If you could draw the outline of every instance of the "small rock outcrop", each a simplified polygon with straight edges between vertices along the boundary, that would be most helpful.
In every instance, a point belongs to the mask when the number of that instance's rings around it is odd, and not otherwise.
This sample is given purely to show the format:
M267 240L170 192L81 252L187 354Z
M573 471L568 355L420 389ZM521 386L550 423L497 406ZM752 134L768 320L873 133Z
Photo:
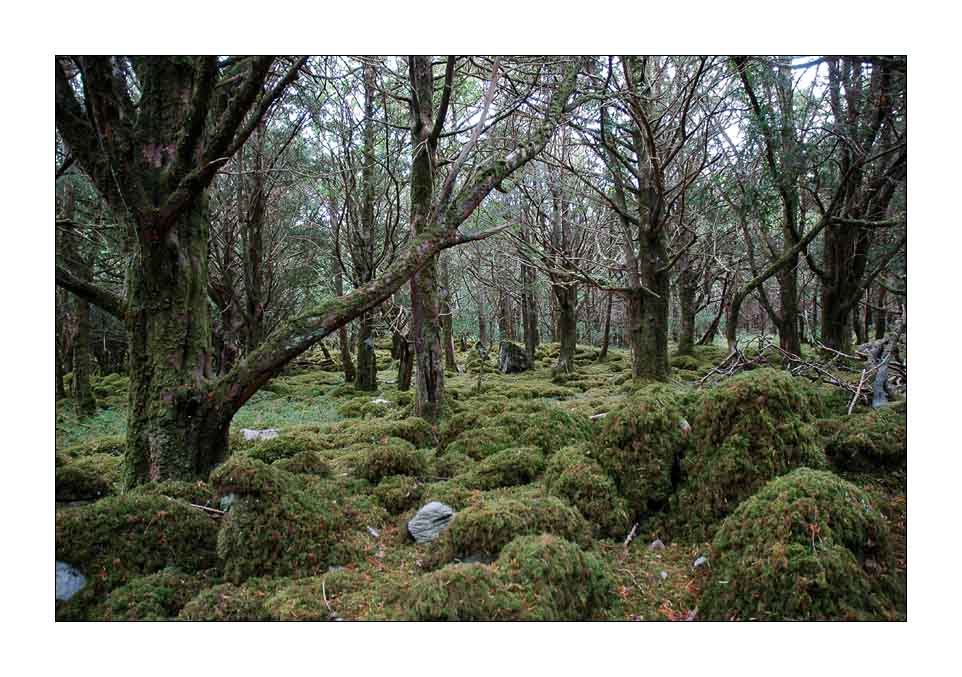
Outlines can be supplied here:
M533 366L527 354L522 347L508 341L502 341L500 345L499 370L504 374L519 373L530 370Z
M435 540L448 525L456 512L446 504L436 501L432 501L421 508L407 524L408 532L417 543L426 543Z
M67 563L57 560L56 565L56 600L61 601L65 601L70 599L77 593L85 587L87 583L86 577L79 571Z

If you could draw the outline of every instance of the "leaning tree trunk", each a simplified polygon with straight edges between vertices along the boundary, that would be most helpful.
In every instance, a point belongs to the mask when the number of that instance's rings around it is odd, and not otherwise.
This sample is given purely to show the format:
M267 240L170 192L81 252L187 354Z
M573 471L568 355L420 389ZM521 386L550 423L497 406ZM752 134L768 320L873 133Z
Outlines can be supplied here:
M557 362L553 370L555 376L570 374L575 371L575 362L577 335L577 285L572 282L567 283L555 284L552 287L558 306L558 320L560 339L560 348Z
M167 235L158 242L146 237L135 239L135 250L128 269L127 324L130 341L130 381L125 483L130 486L149 481L206 479L211 468L227 456L229 419L219 398L201 396L212 375L212 356L211 327L207 294L209 228L204 195L195 207L179 217Z

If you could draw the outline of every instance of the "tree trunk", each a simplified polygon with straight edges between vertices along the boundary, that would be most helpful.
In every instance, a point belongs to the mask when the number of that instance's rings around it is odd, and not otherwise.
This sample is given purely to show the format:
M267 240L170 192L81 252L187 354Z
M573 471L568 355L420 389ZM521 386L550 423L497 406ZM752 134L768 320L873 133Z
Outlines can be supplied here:
M695 300L697 289L697 280L686 259L679 275L678 295L679 299L679 331L677 351L681 355L689 355L693 354L695 323Z
M399 337L398 346L398 391L408 391L411 385L413 366L413 355L408 338L398 332L395 336Z
M887 299L887 291L884 286L880 286L879 290L878 303L879 309L875 316L875 339L880 340L885 336L888 312L886 307Z
M538 327L538 313L536 301L534 297L532 280L534 273L533 268L523 263L521 271L522 279L522 317L526 354L533 365L540 339Z
M610 332L612 308L612 293L608 291L607 296L605 316L601 347L598 360L602 361L606 360L610 341Z
M443 333L443 340L445 355L445 368L451 371L458 371L455 359L452 310L450 302L450 285L447 258L442 256L440 261L441 275L441 317Z
M348 339L346 325L342 325L338 330L338 338L341 360L346 383L351 383L355 381L356 374ZM343 274L338 266L335 276L334 283L337 296L343 296Z
M657 261L664 260L661 256L645 256L639 261L645 287L659 295L659 299L639 289L631 292L628 299L628 326L632 355L632 375L635 380L648 379L662 381L667 379L670 372L668 362L668 339L669 297L670 289L667 271L659 270ZM656 251L659 243L649 242L650 252Z
M138 237L128 271L127 322L130 345L130 368L131 384L125 482L129 486L149 481L206 479L211 468L226 457L231 410L218 397L202 395L212 376L212 357L211 329L207 294L209 225L207 221L207 201L204 195L194 207L179 218L161 242Z
M373 391L377 389L377 368L373 330L373 312L366 312L359 319L358 326L357 365L355 383L355 389L362 391Z
M572 282L565 284L553 284L552 288L558 304L560 347L557 363L552 371L555 376L574 373L575 367L575 362L577 335L577 285Z

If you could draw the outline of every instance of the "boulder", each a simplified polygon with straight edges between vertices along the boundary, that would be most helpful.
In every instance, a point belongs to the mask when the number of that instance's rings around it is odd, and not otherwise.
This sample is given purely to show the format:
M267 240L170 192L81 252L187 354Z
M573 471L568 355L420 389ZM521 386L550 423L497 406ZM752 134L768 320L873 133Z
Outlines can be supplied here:
M58 560L56 563L56 600L63 601L68 600L85 587L87 583L86 577L79 571L67 563Z
M500 348L499 369L503 374L518 373L530 370L532 368L532 364L525 351L522 347L508 341L502 341Z
M280 432L276 429L266 429L262 430L252 429L240 429L245 441L260 440L265 440L277 438Z
M417 543L426 543L435 540L448 525L456 512L446 504L436 501L432 501L421 508L407 524L408 532Z

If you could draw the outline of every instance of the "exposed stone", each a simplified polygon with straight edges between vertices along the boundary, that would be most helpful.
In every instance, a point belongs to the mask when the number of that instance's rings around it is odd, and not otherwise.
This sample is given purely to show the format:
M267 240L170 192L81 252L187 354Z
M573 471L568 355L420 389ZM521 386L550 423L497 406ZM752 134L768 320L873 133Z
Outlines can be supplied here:
M426 543L435 540L448 525L454 516L455 512L452 508L445 504L437 501L432 501L421 508L407 524L408 531L417 543Z
M708 561L707 557L703 556L699 556L693 563L693 568L696 569L706 565Z
M503 374L518 373L530 370L532 366L527 354L523 348L515 344L508 341L502 341L500 349L499 365L499 369Z
M260 440L265 440L277 438L279 435L279 430L275 429L266 429L262 430L252 429L240 429L245 441Z
M56 561L56 600L63 601L68 600L85 587L87 583L86 577L79 571L67 563L60 561Z
M657 539L652 542L648 545L648 550L664 550L665 546L663 542L659 539Z

